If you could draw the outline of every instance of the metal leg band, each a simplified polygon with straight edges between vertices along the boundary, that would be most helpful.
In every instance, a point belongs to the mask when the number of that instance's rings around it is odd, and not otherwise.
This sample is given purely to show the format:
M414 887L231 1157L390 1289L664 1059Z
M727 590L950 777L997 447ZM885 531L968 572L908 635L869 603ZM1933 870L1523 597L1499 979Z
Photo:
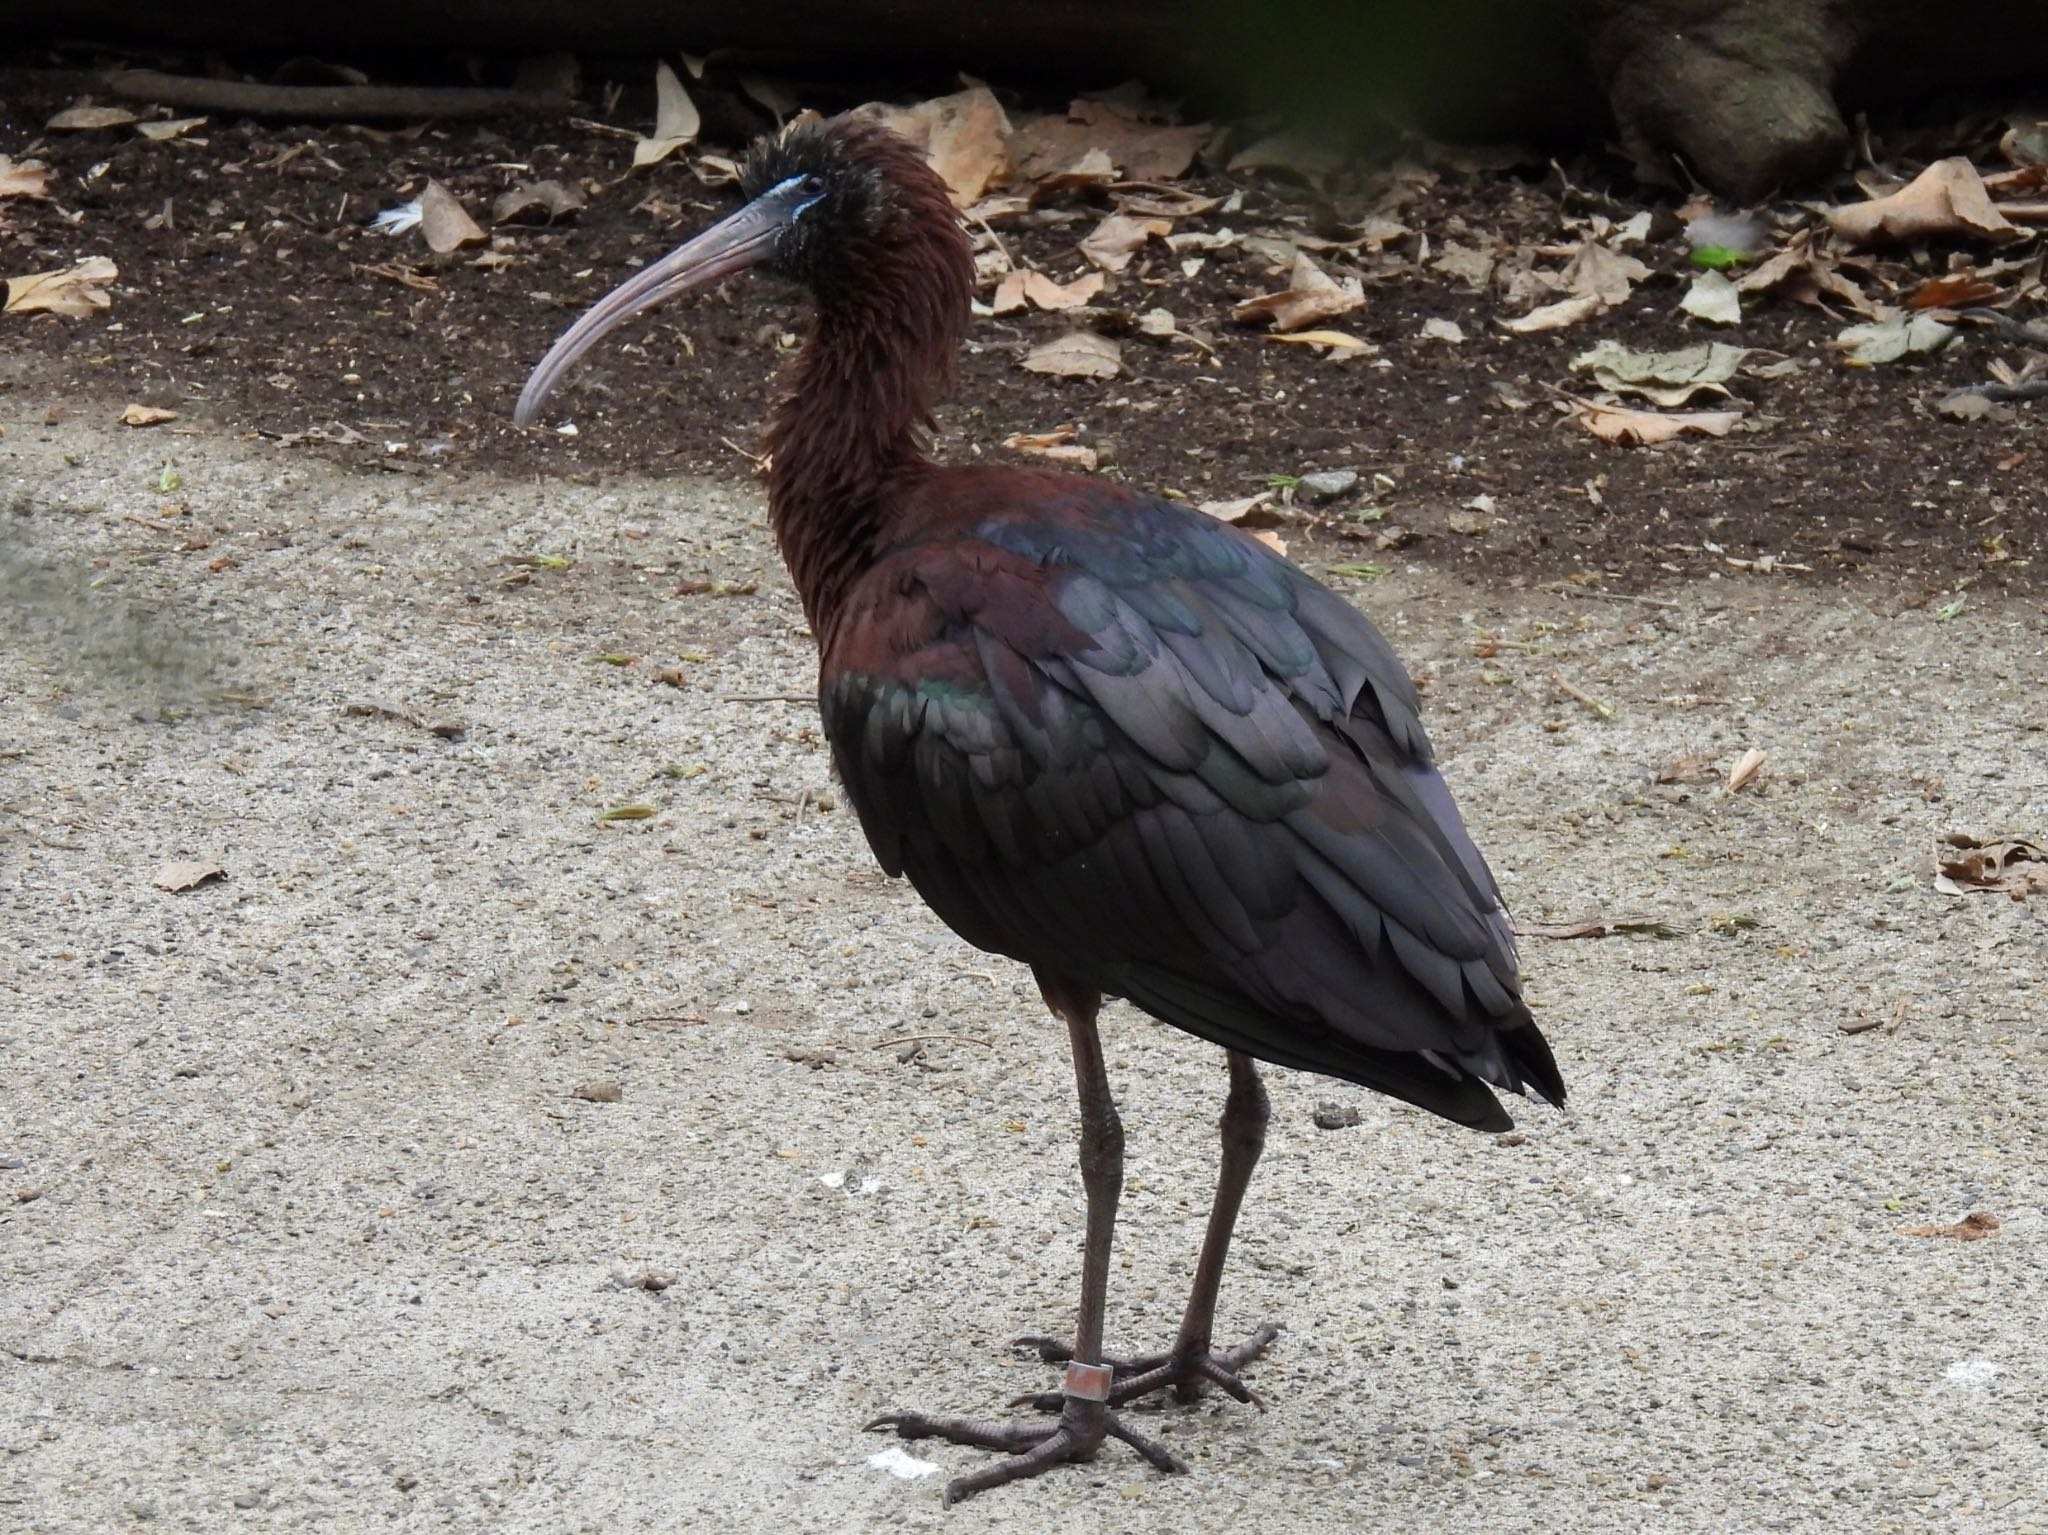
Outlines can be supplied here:
M1090 1402L1108 1402L1114 1372L1109 1365L1071 1361L1066 1366L1062 1388L1064 1396Z

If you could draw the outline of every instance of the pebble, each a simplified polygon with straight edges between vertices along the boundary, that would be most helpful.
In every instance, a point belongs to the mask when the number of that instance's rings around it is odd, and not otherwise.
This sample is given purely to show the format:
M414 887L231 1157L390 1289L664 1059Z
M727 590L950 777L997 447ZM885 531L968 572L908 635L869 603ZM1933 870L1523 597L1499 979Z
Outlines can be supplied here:
M1311 502L1319 504L1330 501L1349 493L1357 486L1360 476L1356 470L1344 469L1309 473L1300 477L1295 486L1298 495Z

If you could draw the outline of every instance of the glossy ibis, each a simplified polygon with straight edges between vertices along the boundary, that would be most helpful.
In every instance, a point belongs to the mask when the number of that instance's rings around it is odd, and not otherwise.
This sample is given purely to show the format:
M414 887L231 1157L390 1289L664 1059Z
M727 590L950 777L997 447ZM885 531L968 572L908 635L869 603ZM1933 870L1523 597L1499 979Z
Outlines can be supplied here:
M1411 680L1378 631L1344 601L1249 536L1189 508L1099 479L1020 468L942 467L926 456L930 403L965 329L974 274L969 245L940 180L906 142L861 119L804 122L753 149L743 171L747 206L617 286L563 334L524 386L515 419L529 425L568 367L601 337L660 301L753 266L809 288L817 317L769 429L769 520L821 649L820 706L836 767L877 859L971 944L1031 965L1046 1003L1068 1028L1079 1095L1086 1234L1074 1345L1026 1339L1066 1369L1062 1390L1033 1400L1059 1416L1007 1423L893 1412L868 1426L1011 1452L949 1484L948 1501L1093 1455L1113 1436L1165 1471L1183 1464L1117 1418L1115 1407L1162 1388L1188 1398L1211 1386L1256 1403L1238 1372L1275 1337L1268 1327L1233 1349L1212 1348L1212 1323L1226 1252L1269 1117L1255 1059L1357 1082L1478 1130L1510 1126L1492 1088L1564 1100L1557 1066L1521 995L1513 941L1497 888L1433 764ZM1102 998L1114 995L1227 1051L1221 1175L1182 1326L1163 1354L1121 1361L1103 1354L1104 1302L1124 1143L1096 1031Z

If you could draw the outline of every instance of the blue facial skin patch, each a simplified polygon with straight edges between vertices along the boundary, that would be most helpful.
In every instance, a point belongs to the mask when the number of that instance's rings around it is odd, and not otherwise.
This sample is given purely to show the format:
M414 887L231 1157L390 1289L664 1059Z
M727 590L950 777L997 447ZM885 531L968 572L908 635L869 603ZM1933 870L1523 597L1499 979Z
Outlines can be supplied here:
M805 179L801 174L784 179L773 187L764 195L764 199L779 196L788 192ZM794 220L810 207L822 199L823 192L794 205L790 210L789 216Z

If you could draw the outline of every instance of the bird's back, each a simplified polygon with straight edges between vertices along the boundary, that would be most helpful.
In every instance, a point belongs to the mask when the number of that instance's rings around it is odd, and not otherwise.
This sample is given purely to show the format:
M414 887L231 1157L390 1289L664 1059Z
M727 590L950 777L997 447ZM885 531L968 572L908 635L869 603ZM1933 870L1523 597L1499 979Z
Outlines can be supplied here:
M822 629L821 703L837 766L874 851L968 941L1126 998L1168 1023L1261 1059L1360 1082L1477 1128L1509 1124L1488 1086L1564 1098L1557 1067L1522 998L1512 938L1496 887L1433 764L1412 682L1378 632L1349 605L1250 537L1183 507L1090 479L1024 470L920 470L888 491L882 552Z

